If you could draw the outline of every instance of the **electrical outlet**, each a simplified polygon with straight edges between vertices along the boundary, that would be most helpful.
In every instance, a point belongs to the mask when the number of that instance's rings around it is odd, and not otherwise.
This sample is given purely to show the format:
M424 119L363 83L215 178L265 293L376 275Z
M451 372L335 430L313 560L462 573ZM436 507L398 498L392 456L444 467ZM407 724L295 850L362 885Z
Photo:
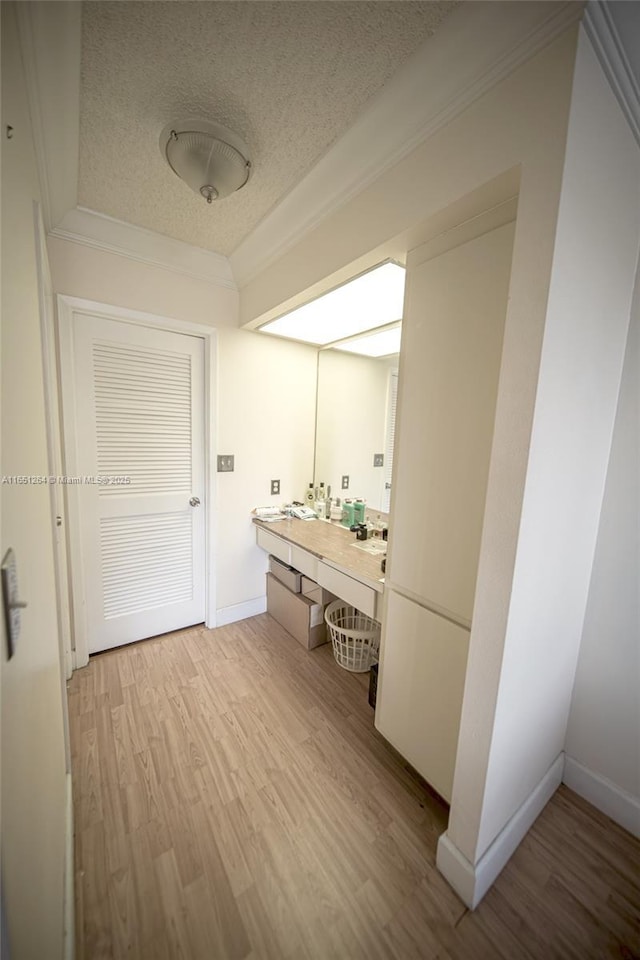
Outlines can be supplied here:
M272 496L280 494L280 480L271 480L271 494Z
M381 452L377 454L374 454L373 459L373 467L382 467L384 464L384 456Z
M217 455L217 472L234 472L234 455Z
M343 490L348 490L349 488L349 475L342 475L342 479L341 488Z

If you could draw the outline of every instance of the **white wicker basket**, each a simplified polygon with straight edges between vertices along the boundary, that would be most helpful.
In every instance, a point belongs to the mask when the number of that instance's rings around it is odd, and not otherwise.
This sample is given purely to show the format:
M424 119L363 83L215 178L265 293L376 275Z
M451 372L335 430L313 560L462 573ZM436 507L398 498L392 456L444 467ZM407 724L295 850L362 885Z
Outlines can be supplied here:
M325 620L330 632L335 660L339 665L348 671L362 673L368 671L373 663L377 661L380 641L380 624L372 618L340 600L336 600L328 605L325 612Z

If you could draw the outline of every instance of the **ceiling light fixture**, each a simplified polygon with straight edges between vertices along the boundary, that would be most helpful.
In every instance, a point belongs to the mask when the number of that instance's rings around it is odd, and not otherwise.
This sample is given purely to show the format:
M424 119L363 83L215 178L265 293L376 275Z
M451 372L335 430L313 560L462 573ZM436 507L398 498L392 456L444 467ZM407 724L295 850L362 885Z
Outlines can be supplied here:
M373 358L381 358L399 354L401 339L401 323L377 332L373 332L357 338L342 342L338 342L332 345L331 349L347 352Z
M391 261L386 261L309 302L260 327L260 332L272 334L321 346L397 321L402 318L405 275L405 268Z
M240 189L246 184L251 173L251 163L248 157L248 148L240 137L222 125L204 120L192 118L167 124L160 135L160 150L172 170L196 193L200 195L210 204L215 200L223 198Z

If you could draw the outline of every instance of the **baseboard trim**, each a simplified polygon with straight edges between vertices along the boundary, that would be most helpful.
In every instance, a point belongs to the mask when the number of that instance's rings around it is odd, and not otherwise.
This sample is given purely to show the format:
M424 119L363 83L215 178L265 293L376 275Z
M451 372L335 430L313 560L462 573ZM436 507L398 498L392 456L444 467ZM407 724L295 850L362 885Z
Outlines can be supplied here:
M475 909L488 891L524 837L562 781L565 754L560 754L536 787L508 822L476 864L470 863L458 849L446 833L439 837L436 866L468 908Z
M64 882L64 943L63 954L64 960L74 960L75 954L75 889L74 878L75 874L74 865L74 834L72 788L72 782L71 773L66 773L65 853Z
M570 756L565 756L563 782L571 789L636 837L640 838L640 800L622 789L606 778L590 770Z
M266 612L266 595L241 603L216 610L216 626L222 626L258 615Z

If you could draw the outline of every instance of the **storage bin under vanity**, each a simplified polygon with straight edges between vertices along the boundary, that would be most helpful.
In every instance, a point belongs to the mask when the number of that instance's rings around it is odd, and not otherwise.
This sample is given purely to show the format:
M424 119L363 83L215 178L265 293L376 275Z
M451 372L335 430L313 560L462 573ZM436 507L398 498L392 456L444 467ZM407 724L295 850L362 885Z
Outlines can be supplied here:
M336 598L318 584L289 565L270 555L269 560L269 572L266 577L267 611L275 620L303 646L309 650L328 642L328 637L324 616L326 606Z

